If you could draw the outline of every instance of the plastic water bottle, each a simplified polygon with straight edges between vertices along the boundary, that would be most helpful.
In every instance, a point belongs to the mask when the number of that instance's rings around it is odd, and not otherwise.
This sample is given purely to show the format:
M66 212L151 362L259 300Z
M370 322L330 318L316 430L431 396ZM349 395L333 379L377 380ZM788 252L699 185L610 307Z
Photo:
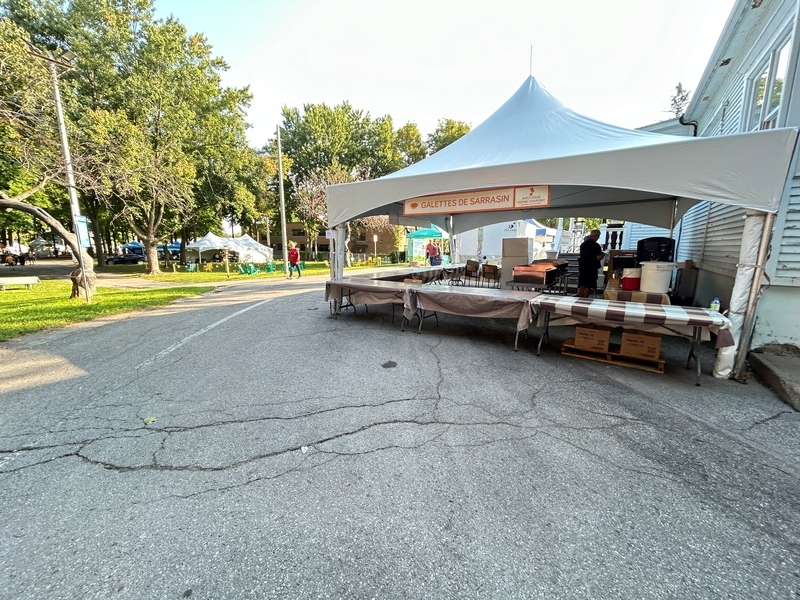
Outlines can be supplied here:
M715 297L711 303L710 308L711 310L719 312L720 308L720 301L718 297Z

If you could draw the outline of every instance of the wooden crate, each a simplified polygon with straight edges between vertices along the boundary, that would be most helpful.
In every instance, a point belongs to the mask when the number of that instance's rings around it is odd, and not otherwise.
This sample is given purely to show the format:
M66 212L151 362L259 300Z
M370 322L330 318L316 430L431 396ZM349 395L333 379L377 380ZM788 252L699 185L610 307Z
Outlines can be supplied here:
M569 338L562 345L562 355L572 356L609 364L618 365L626 367L658 373L664 373L665 360L663 354L660 355L658 360L645 360L626 357L619 354L620 348L619 344L609 344L608 351L601 353L596 353L576 348L574 344L574 338Z

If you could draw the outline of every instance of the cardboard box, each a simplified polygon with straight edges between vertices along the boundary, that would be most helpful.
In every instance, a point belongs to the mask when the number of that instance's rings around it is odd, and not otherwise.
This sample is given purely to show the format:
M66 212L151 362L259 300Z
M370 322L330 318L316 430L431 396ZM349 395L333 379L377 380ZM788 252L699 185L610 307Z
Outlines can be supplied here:
M681 262L677 263L677 268L680 269L693 269L694 265L693 260L688 260Z
M587 351L601 353L605 353L608 351L611 328L605 327L600 327L593 325L577 325L575 333L574 344L575 348Z
M620 355L645 360L658 360L660 355L661 336L656 334L630 330L623 330L622 337Z

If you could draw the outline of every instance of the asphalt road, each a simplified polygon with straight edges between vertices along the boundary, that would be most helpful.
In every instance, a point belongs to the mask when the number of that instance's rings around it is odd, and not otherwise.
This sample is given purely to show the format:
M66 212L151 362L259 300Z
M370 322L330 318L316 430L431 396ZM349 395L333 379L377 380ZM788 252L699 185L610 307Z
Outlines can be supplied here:
M694 387L694 371L683 369L687 345L675 337L665 340L668 373L659 375L561 356L555 349L571 328L553 329L553 345L537 358L534 336L514 352L511 322L441 316L439 328L427 322L421 335L392 323L389 306L331 318L322 293L322 277L289 281L262 281L228 287L165 308L32 335L0 345L0 507L0 599L166 598L796 598L800 583L800 417L759 384L714 380L710 374L714 350L705 347L703 386Z

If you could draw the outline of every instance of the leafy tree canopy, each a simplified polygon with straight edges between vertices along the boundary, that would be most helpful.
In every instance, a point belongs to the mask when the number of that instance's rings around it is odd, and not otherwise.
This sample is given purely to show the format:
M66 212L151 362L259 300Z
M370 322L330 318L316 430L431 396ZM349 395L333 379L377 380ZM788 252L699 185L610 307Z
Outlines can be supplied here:
M433 133L428 136L427 141L428 152L432 154L444 148L465 135L470 132L471 126L467 123L451 119L440 119L436 128Z

